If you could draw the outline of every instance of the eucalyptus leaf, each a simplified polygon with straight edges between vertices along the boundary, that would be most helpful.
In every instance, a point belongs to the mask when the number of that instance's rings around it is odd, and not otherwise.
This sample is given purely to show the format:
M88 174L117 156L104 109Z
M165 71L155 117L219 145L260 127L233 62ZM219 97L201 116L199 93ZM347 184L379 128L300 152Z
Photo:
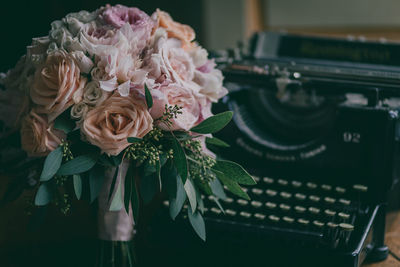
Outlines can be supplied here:
M90 198L91 203L97 198L103 185L104 179L104 167L98 164L97 164L90 170L89 175Z
M210 117L203 121L199 124L191 129L189 131L194 132L202 134L206 134L213 133L217 132L226 126L230 121L232 119L233 113L232 111L225 111L227 112L220 113Z
M49 183L43 183L40 185L35 197L35 205L40 206L44 206L48 204L52 199L53 197L53 193L51 189L51 187Z
M99 157L99 153L92 153L90 154L82 155L75 158L69 161L62 165L61 166L57 172L58 175L65 175L65 176L82 173L87 171L91 169L96 163Z
M40 181L47 181L51 179L57 172L61 165L63 156L63 151L62 147L59 147L49 153L45 160L42 172L40 177Z
M226 199L227 196L226 195L223 187L218 179L214 179L210 182L210 186L214 195L221 199Z
M225 176L240 184L249 185L255 185L256 183L255 181L249 173L243 169L243 167L236 163L231 161L223 160L217 160L216 164L213 166L213 170L216 170L225 174Z
M182 179L182 182L185 183L188 175L188 165L186 156L183 149L181 145L177 139L173 139L172 142L173 156L173 160L177 170L179 174Z
M82 195L82 180L80 175L79 174L75 174L74 176L73 174L73 181L74 191L76 196L78 200L80 200Z
M215 171L215 175L216 174L218 179L226 186L229 191L238 196L247 200L250 200L250 198L247 194L239 185L236 181L233 181L233 180L226 177L224 173L217 171Z
M124 206L122 196L122 186L123 180L121 176L120 175L117 179L117 188L113 197L109 210L112 211L120 211L123 207Z
M194 212L194 214L189 206L188 208L188 217L191 224L193 228L199 237L204 241L206 240L206 233L204 220L201 214L197 211Z
M145 82L144 86L145 90L145 95L146 103L149 110L153 105L153 99L151 94Z
M169 210L171 218L174 220L181 210L186 200L186 194L182 180L180 176L176 175L175 179L176 183L176 195L174 196L170 195L169 198L170 204L170 208Z
M187 196L189 200L189 201L192 211L195 211L197 206L196 192L194 187L190 179L187 179L184 185L184 188Z
M137 143L143 141L143 140L142 138L134 137L128 137L127 140L129 143Z
M214 137L206 137L205 140L206 144L207 144L223 147L229 147L231 146L222 140L218 138Z
M220 210L225 214L225 211L222 206L220 202L219 203L219 199L214 197L213 200L217 205Z

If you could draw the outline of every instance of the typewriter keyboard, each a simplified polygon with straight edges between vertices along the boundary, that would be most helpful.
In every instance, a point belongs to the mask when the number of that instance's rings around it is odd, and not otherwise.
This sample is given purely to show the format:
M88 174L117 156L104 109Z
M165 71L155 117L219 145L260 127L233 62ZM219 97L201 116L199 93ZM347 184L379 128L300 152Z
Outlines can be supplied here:
M280 233L287 233L290 239L297 237L302 240L311 239L315 245L333 248L344 248L348 245L352 235L357 229L360 220L368 211L368 207L363 204L368 192L368 187L360 184L355 184L351 186L342 186L330 184L318 184L313 182L295 181L265 177L254 177L258 184L244 189L250 197L250 201L239 198L228 193L226 198L219 201L223 208L223 212L218 206L212 196L204 197L204 217L208 221L257 229L261 232L269 231L276 236Z

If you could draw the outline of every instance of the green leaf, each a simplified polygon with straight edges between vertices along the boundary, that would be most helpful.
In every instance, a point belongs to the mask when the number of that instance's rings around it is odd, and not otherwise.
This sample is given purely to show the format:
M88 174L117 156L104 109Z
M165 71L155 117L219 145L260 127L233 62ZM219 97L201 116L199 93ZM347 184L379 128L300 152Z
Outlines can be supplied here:
M190 130L190 131L202 134L214 133L217 132L223 128L229 123L232 118L234 112L228 111L221 113L208 118L196 126L191 129Z
M63 113L56 118L54 122L54 128L60 130L64 131L67 135L69 133L75 128L76 124L71 118L70 120L70 109L69 109Z
M235 181L240 184L249 185L255 185L256 183L252 176L245 171L242 166L236 163L231 161L221 160L217 160L217 163L213 166L213 170L216 170L225 174L225 176L230 178L231 180Z
M129 143L137 143L143 141L143 140L142 138L134 137L128 137L127 140Z
M188 210L188 217L191 224L193 228L199 237L204 241L206 240L206 233L204 220L201 214L197 211L193 213L191 209L191 207L189 207Z
M243 191L243 190L236 181L234 181L226 177L224 173L217 171L215 171L215 173L217 176L217 177L228 189L230 191L234 194L238 196L247 200L250 200L250 198L247 194L247 193Z
M119 176L117 179L117 184L118 182L117 189L113 197L109 210L112 211L120 211L123 207L124 206L122 196L122 178L119 174Z
M175 176L176 186L176 195L174 196L170 195L169 198L170 204L170 208L169 210L171 218L174 220L181 210L186 200L186 195L183 183L181 177L178 175Z
M146 84L144 84L145 91L145 95L146 103L149 110L153 105L153 101L152 96Z
M87 171L91 169L96 163L98 158L99 158L99 154L97 153L91 153L93 154L88 154L80 156L77 157L63 164L57 172L58 175L65 175L65 176L82 173Z
M231 146L222 140L218 138L214 137L206 137L205 140L206 143L212 145L223 147L229 147Z
M104 167L98 164L94 166L89 173L89 177L90 195L90 199L91 203L97 198L103 185L104 179Z
M132 184L134 183L133 178L134 180L133 169L133 164L130 164L125 177L124 194L124 204L127 214L129 214L129 206L132 194Z
M39 206L43 206L48 204L52 199L53 197L53 193L51 190L50 184L48 183L42 183L39 188L36 194L35 199L35 205Z
M214 196L213 200L217 205L220 210L225 214L225 211L219 201L217 197L216 199Z
M49 153L45 160L42 172L40 177L40 181L47 181L51 179L57 172L61 165L63 156L63 151L62 147L58 147L58 148Z
M196 192L194 187L190 179L187 179L184 185L184 188L187 196L189 200L189 201L192 211L196 211L197 202L196 197Z
M225 194L223 186L221 184L218 179L214 179L210 182L210 186L214 195L219 198L222 199L226 199L226 194Z
M173 160L177 170L179 174L182 179L182 182L185 183L188 175L188 165L186 156L182 147L177 139L173 139L172 142L173 156Z
M82 180L80 175L79 174L75 174L74 176L73 174L73 183L75 194L78 200L80 200L82 193Z

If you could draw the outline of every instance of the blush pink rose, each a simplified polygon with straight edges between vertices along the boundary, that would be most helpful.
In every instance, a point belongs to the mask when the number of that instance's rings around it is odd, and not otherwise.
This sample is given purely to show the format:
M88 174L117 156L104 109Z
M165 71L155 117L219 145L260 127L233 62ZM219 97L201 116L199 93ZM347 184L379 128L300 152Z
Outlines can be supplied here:
M81 102L84 87L87 79L81 76L79 67L73 58L63 50L58 50L49 54L43 67L38 69L35 74L33 84L30 90L30 95L33 103L36 104L36 111L41 114L47 114L49 122L53 121L56 117L75 103Z
M158 98L154 98L154 104L150 111L151 114L154 119L160 118L165 110L165 105L172 106L176 105L182 108L182 114L178 114L177 117L171 120L172 124L171 126L166 125L162 123L159 124L160 128L167 130L188 130L194 126L198 121L201 114L201 108L199 103L191 91L179 85L175 84L169 84L168 86L162 87L158 90L164 95L160 97L158 92Z
M23 149L31 156L44 156L46 155L58 147L62 140L66 138L64 132L58 130L53 128L53 123L48 124L46 116L42 115L38 115L34 110L30 110L32 111L22 119L20 134L21 132L21 144Z
M118 93L114 93L111 97L98 106L89 111L84 119L81 131L90 143L99 147L104 152L110 155L117 155L127 147L130 146L126 139L129 137L135 137L142 138L153 129L153 120L148 111L146 105L143 100L131 97L121 97Z

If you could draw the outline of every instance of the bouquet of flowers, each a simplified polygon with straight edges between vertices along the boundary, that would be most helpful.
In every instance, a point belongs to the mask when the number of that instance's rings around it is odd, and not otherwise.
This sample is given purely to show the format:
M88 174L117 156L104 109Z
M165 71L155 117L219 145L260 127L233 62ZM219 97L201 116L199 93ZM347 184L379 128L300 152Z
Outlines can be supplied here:
M33 39L32 44L13 70L1 76L0 82L9 92L20 91L23 95L17 121L22 148L28 156L37 159L40 163L31 176L36 183L37 191L33 202L39 206L55 203L61 206L63 212L68 212L71 197L99 202L99 237L104 240L129 241L133 234L133 225L139 215L139 203L151 201L158 192L164 191L169 196L170 214L173 219L180 213L184 204L188 202L187 216L196 233L205 241L205 228L202 216L203 209L202 194L214 195L217 203L224 188L241 197L249 198L238 184L256 184L251 176L240 166L233 162L216 159L214 154L206 148L206 144L226 146L224 142L212 136L231 120L232 113L228 112L212 115L211 104L227 94L227 90L223 86L223 77L213 60L209 59L207 51L195 42L195 34L192 28L174 21L168 13L158 10L150 16L139 9L119 5L107 6L92 12L83 11L69 14L61 20L53 22L48 36Z

